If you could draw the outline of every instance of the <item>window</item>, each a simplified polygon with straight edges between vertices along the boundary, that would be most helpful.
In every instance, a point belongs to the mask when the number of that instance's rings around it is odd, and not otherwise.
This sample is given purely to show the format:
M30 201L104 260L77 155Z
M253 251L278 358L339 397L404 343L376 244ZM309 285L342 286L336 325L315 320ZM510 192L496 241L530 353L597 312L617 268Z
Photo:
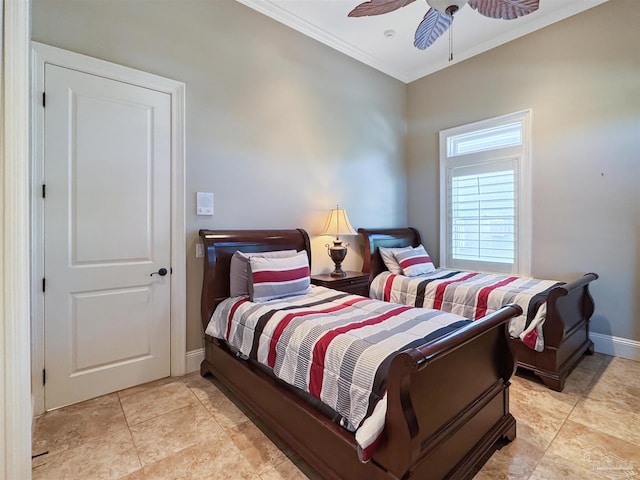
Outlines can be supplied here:
M461 269L526 275L530 275L530 241L531 233L529 147L531 110L508 115L446 130L440 132L441 230L441 253L440 264L442 268Z

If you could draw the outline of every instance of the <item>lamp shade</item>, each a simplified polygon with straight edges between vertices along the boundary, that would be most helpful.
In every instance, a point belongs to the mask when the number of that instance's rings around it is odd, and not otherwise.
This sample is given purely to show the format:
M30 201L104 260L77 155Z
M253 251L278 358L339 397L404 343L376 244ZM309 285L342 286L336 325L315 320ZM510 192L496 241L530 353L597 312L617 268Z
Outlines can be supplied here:
M340 235L357 235L357 233L351 225L347 216L346 211L337 205L336 208L331 210L326 223L320 235L331 235L338 239Z

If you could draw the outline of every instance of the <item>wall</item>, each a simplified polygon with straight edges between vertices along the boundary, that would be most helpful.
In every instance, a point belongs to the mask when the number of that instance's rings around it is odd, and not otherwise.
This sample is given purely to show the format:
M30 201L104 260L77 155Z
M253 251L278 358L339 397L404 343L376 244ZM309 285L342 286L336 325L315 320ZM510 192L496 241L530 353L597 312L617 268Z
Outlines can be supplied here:
M439 254L439 201L438 132L443 129L529 108L533 110L532 150L533 232L532 272L534 276L570 280L587 271L599 272L601 278L591 285L597 308L591 326L594 332L640 341L640 157L640 3L636 0L612 0L607 3L414 82L408 86L408 129L407 148L408 210L409 224L419 228L428 251L436 258Z
M32 36L33 40L185 82L187 86L186 181L187 203L187 352L202 347L202 330L199 313L202 261L194 256L200 228L306 228L313 240L312 272L330 271L331 264L323 245L330 239L317 236L331 208L338 202L346 208L353 226L395 226L405 224L407 212L404 142L406 130L406 86L232 0L169 0L139 1L95 0L34 0L32 7ZM215 193L215 214L212 218L195 216L195 198L198 191ZM361 245L355 237L344 267L353 270L361 269Z

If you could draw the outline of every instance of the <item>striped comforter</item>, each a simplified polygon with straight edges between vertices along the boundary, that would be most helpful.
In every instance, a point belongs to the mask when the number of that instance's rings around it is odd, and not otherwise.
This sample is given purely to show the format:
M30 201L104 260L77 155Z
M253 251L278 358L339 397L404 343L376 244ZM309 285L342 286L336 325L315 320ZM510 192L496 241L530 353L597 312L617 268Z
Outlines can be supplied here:
M225 300L217 307L206 330L207 334L224 340L238 351L239 356L252 359L271 368L277 377L317 398L340 415L340 424L355 433L360 460L368 461L383 431L386 414L386 373L394 356L409 347L419 346L471 322L455 314L388 303L321 287L313 286L310 294L262 303L251 303L247 297L234 297Z
M477 319L496 311L506 304L515 303L523 308L523 315L513 318L509 325L509 331L512 338L519 338L529 347L537 351L544 350L544 341L542 329L546 313L545 296L553 286L558 285L557 281L543 280L526 277L504 276L481 273L439 269L431 273L415 277L410 277L384 272L378 275L373 281L370 288L370 297L389 302L441 310L458 314L470 319Z

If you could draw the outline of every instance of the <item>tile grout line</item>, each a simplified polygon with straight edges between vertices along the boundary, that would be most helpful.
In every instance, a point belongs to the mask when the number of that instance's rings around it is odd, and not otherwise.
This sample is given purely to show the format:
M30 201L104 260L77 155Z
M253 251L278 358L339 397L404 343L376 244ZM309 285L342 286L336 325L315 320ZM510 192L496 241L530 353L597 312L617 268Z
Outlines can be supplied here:
M161 459L148 465L143 465L138 447L136 443L131 430L131 426L122 406L122 399L120 395L119 396L120 391L116 392L119 404L132 440L136 453L139 462L140 468L120 478L120 479L125 478L134 473L141 472L144 478L146 478L146 474L145 467L153 465L159 461L164 460ZM151 420L167 413L170 413L179 409L179 408L169 411L147 420ZM189 388L189 392L193 394L193 391ZM145 422L140 422L134 425L138 425ZM184 408L190 405L186 405L185 407L179 407ZM188 388L188 384L184 386Z
M262 472L256 472L256 476L254 480L261 480L264 475L276 469L279 465L283 464L288 461L293 463L285 453L265 434L268 440L272 443L274 443L275 447L283 453L283 457L280 461L273 465L269 466L269 468ZM196 395L191 386L187 385L187 386L209 414L213 421L217 423L226 437L231 429L228 429L218 421L216 417L208 410L204 404L202 399L197 395ZM251 419L247 416L247 421L255 425ZM211 399L211 396L207 395L207 399ZM234 430L237 426L237 425L233 427ZM260 427L255 426L260 430Z
M134 426L139 425L162 416L190 406L192 404L188 404L171 410L160 414L135 424L130 424L126 414L122 405L122 401L119 392L115 392L117 393L119 403L133 443L140 466L139 472L141 470L146 479L146 473L145 468L155 464L164 459L160 459L153 462L148 465L144 465L142 461L138 447L131 431L131 427ZM199 403L199 400L188 385L180 380L176 380L180 383L183 383ZM170 456L180 451L176 452L173 452ZM172 382L163 385L170 385ZM184 377L175 377L179 379Z
M190 403L174 408L158 414L153 417L148 418L139 422L131 424L130 423L123 408L120 396L118 394L118 398L126 420L128 427L136 426L146 422L163 415L168 414L189 406L193 404ZM198 397L194 394L190 387L184 382L181 380L177 380L177 384L178 383L182 383L199 402ZM169 382L159 386L171 385L176 382ZM185 377L173 377L179 379ZM130 396L138 395L139 393L134 394Z
M268 432L263 431L262 427L256 423L253 418L242 410L245 421L232 427L228 428L221 424L225 433L227 433L231 430L236 430L242 425L249 423L255 426L267 439L271 443L283 454L283 458L278 462L272 465L266 470L261 472L257 472L258 477L254 480L260 480L271 471L276 471L279 466L289 463L299 472L305 480L309 480L311 478L300 468L298 464L290 455L291 454L296 455L288 444L285 443L273 430L266 426L267 431ZM234 405L238 408L235 401L231 398L223 391L218 389L218 391ZM279 440L279 443L273 440L268 433L269 432ZM207 398L212 399L209 395Z
M598 373L596 372L589 382L584 391L576 395L577 399L575 403L570 410L560 426L552 439L544 450L542 455L538 461L537 461L535 466L528 478L529 479L534 475L535 471L540 464L542 460L558 436L560 432L579 403L586 398L586 394L589 390L592 385L597 384L597 377ZM566 461L572 464L582 468L582 466L568 459L561 457Z
M198 405L202 407L213 421L220 427L221 431L226 433L226 430L209 411L192 389L184 380L185 376L177 377L175 383L179 383L185 386L190 393L195 398L195 402L184 405L173 409L132 425L127 421L127 425L131 434L131 426L135 426L140 425L144 423L172 413L182 409ZM152 466L193 446L194 445L188 445L181 449L176 451L165 457L158 459L147 465L144 465L140 456L135 440L133 441L141 466L141 470L145 476L146 474L146 469Z
M117 394L118 402L122 411L123 416L132 441L140 467L139 470L143 470L142 471L144 475L144 467L141 460L139 451L134 438L133 439L133 434L131 430L131 427L128 420L123 408L120 395L118 390ZM134 471L130 473L135 473Z
M535 463L535 465L531 472L527 478L528 479L532 478L536 470L541 463L544 457L562 429L569 417L575 408L580 399L579 397L578 399L569 412L558 429L549 443L543 450L543 452L539 459Z
M213 414L213 413L208 410L206 406L200 398L195 393L191 387L185 383L187 387L196 398L197 400L211 418L222 430L225 434L226 435L227 430L217 419ZM207 395L207 398L211 398L211 397Z

